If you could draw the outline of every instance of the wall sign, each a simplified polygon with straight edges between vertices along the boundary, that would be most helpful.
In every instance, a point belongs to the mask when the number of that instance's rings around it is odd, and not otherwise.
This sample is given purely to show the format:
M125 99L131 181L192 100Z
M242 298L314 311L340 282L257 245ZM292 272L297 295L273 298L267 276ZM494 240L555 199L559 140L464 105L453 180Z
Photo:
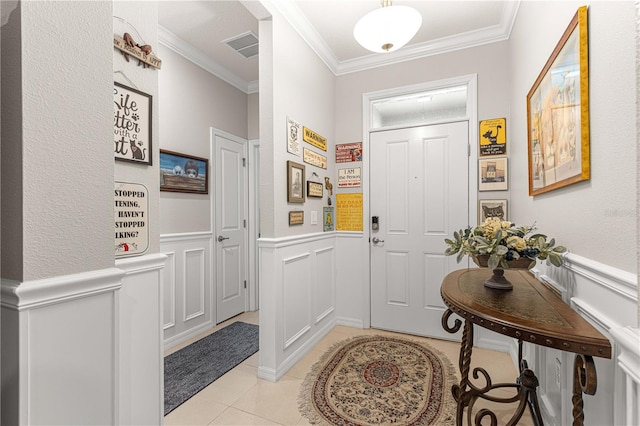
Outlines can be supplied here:
M495 118L497 119L492 119L480 121L479 128L479 133L480 139L479 144L480 152L480 156L501 155L506 154L506 118Z
M114 151L116 160L125 160L148 165L152 165L151 141L152 107L152 96L145 93L114 82L114 139L115 147Z
M357 168L346 168L338 170L338 188L357 187L361 187L361 168Z
M340 144L336 145L336 163L349 162L362 161L362 142L356 142L358 143Z
M304 212L302 211L290 211L289 214L289 226L296 225L302 225L304 222Z
M288 152L297 156L300 156L300 124L291 118L287 117L287 152Z
M308 127L303 127L303 140L317 148L321 149L325 152L327 149L327 139L307 128Z
M317 153L307 148L303 148L303 161L314 166L319 167L325 169L327 168L327 157Z
M357 193L353 194L336 194L336 229L344 231L363 231L363 221L362 217L363 211L362 207L363 201L363 193Z
M123 257L142 254L148 249L149 243L148 218L148 190L145 186L141 184L122 182L115 182L114 202L115 222L115 253L116 257Z

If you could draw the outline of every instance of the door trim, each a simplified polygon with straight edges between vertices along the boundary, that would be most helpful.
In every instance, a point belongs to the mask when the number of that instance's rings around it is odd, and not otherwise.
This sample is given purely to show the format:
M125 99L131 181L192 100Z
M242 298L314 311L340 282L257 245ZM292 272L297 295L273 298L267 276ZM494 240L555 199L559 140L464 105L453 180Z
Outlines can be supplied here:
M468 121L469 137L469 143L473 148L478 139L477 116L477 74L471 74L412 85L393 88L373 92L363 93L362 98L363 124L363 176L370 176L370 145L371 119L372 103L378 100L411 94L418 92L438 89L458 85L467 85L467 116L458 118L450 121ZM371 284L370 269L371 257L369 240L371 236L370 225L363 227L362 249L366 255L362 273L363 280L362 284L363 294L363 328L371 328ZM468 215L470 221L477 216L477 209L478 189L477 149L470 149L469 162L469 196ZM362 181L363 198L363 220L367 225L370 221L370 213L369 198L370 191L369 178ZM437 123L423 123L428 125ZM389 130L385 128L375 130Z

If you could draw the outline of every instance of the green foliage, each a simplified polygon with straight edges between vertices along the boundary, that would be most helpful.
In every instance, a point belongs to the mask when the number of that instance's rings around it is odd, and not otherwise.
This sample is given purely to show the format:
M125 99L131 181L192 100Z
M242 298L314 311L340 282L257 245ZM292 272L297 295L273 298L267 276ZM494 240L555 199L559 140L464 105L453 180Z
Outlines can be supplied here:
M548 236L535 232L535 224L531 226L517 226L507 221L502 221L498 218L488 218L484 223L473 229L469 228L454 232L453 239L445 239L446 246L445 255L455 255L458 263L466 256L481 255L489 255L488 262L488 267L492 269L499 267L508 268L508 261L527 258L532 260L528 268L532 268L535 264L537 259L546 260L548 264L558 267L562 265L565 259L560 255L568 250L563 246L556 246L554 237L547 241Z

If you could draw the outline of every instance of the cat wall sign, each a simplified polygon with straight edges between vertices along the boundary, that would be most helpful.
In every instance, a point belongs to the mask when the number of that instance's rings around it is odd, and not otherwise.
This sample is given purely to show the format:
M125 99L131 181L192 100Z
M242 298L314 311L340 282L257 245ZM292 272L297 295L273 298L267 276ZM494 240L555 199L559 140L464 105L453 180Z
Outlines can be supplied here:
M114 151L115 159L130 161L147 165L152 165L151 144L152 96L135 89L126 86L114 81Z
M479 150L480 156L505 155L507 151L506 148L506 118L494 118L496 119L481 120L479 126L479 135L480 139L479 144Z

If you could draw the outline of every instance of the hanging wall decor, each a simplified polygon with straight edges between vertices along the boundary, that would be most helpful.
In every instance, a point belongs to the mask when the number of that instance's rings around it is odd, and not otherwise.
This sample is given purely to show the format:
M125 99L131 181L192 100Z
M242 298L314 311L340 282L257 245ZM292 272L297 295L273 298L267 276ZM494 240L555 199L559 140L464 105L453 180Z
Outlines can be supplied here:
M480 134L479 148L480 156L505 155L507 151L506 146L506 118L495 118L497 119L481 120L479 126L479 136Z
M544 67L527 96L529 195L536 195L582 181L590 179L589 97L589 83L587 7L582 5L578 10Z
M303 140L308 143L326 152L327 148L327 142L326 138L314 132L306 127L303 127Z
M304 183L305 181L305 166L291 161L287 161L287 202L292 203L304 203L305 199Z
M114 151L116 159L130 161L147 165L152 165L151 139L152 107L152 96L114 81L114 141L115 147Z
M508 190L508 178L507 157L498 158L480 159L478 168L479 176L479 191L495 191Z
M290 117L287 117L287 152L288 152L297 156L300 156L300 129L301 125Z
M323 169L327 169L327 157L318 153L317 153L310 149L304 147L303 152L303 160L304 162Z
M152 53L152 49L151 45L145 44L141 45L136 43L133 38L129 33L124 33L122 38L118 36L114 35L114 47L121 51L128 63L129 61L129 54L139 61L137 65L141 65L145 68L149 66L160 69L162 64L162 61Z
M203 194L208 194L208 161L207 159L160 149L160 191L196 193Z

